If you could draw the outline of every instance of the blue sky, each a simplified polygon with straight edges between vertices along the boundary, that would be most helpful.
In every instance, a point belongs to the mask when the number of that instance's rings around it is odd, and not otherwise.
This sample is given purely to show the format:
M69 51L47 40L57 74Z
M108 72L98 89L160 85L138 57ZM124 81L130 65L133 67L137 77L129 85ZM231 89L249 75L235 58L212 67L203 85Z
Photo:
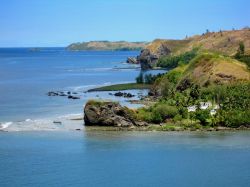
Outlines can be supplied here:
M42 0L0 0L0 47L16 47L39 46L65 46L73 42L96 40L107 40L114 41L118 40L137 41L150 41L156 38L177 39L183 38L187 35L199 34L208 29L212 31L216 31L223 29L241 28L245 26L250 26L250 0L212 0L208 1L202 0L123 0Z

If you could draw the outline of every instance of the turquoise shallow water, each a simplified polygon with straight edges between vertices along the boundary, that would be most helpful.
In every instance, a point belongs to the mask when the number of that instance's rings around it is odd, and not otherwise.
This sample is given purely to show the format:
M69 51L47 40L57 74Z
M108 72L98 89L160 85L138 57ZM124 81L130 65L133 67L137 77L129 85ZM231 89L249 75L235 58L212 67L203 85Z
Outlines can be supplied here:
M84 132L20 132L0 133L0 186L94 186L186 186L190 187L199 186L222 186L233 187L237 186L246 187L250 185L250 132L218 132L210 133L170 132L166 133L154 132Z

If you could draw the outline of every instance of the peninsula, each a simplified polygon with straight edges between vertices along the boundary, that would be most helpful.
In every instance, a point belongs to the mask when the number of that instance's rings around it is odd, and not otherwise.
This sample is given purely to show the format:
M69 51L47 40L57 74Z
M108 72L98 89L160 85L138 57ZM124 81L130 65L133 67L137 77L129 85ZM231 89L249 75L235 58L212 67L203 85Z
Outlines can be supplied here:
M136 42L118 41L113 42L107 41L89 41L91 42L74 43L70 44L67 48L68 50L77 51L85 50L90 51L100 51L104 50L105 51L109 50L118 51L126 51L141 50L145 48L148 43L146 42Z
M149 104L144 107L134 110L122 106L118 103L102 101L89 101L85 107L85 125L90 126L103 126L123 128L138 128L164 130L200 130L208 129L208 130L250 128L250 73L249 69L250 61L250 29L245 29L234 31L207 32L199 36L195 36L182 40L156 40L146 46L139 56L135 59L141 64L141 69L150 69L156 67L162 67L170 69L166 74L150 75L142 73L136 78L136 83L140 85L145 84L149 91L149 95L141 102L149 101ZM100 88L95 91L110 90L118 86L113 86L106 88ZM126 89L126 84L121 87Z

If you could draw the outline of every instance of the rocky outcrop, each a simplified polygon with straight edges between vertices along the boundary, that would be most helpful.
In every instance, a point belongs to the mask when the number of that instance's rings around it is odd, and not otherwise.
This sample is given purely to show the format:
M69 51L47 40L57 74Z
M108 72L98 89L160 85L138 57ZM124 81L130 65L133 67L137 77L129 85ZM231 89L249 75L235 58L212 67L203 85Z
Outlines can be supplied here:
M137 61L140 63L142 71L143 70L152 69L155 64L157 63L158 59L159 58L155 55L151 54L151 52L147 49L143 49L145 50L142 50L140 55L137 57Z
M130 64L139 64L139 61L138 63L137 58L132 57L128 57L126 62Z
M128 127L136 125L136 124L133 119L129 114L126 107L122 107L120 104L113 102L104 102L94 101L90 101L85 105L84 112L84 117L85 125L88 126L107 126L124 127Z
M127 98L131 98L135 96L136 95L130 94L132 93L120 92L116 92L114 95L114 96Z
M172 52L166 47L168 46L160 45L156 51L157 52L152 52L151 50L146 48L147 49L142 50L140 54L137 58L137 60L141 65L141 69L144 70L151 69L156 66L157 63L159 58L162 56L167 55L168 55Z
M78 96L73 96L79 93L75 92L73 92L67 91L68 92L59 91L51 91L46 94L51 97L54 96L58 96L67 97L69 99L74 99L72 100L79 99L81 98ZM74 95L71 95L72 94Z
M84 117L85 125L88 126L102 126L123 127L143 126L147 125L145 123L137 122L135 121L129 112L129 110L127 107L123 107L118 103L112 102L106 101L108 102L98 101L90 101L85 105L84 112Z

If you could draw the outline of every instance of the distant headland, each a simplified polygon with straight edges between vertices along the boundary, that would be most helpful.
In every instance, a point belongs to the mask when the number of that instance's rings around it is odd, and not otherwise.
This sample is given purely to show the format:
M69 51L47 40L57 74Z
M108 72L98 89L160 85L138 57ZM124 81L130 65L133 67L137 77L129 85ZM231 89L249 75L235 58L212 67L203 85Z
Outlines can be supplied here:
M109 41L91 41L89 42L84 42L74 43L70 44L67 48L68 50L79 51L83 50L92 51L100 51L104 50L104 51L108 50L115 51L126 51L141 50L145 48L148 43L146 42L136 42L118 41L113 42Z

